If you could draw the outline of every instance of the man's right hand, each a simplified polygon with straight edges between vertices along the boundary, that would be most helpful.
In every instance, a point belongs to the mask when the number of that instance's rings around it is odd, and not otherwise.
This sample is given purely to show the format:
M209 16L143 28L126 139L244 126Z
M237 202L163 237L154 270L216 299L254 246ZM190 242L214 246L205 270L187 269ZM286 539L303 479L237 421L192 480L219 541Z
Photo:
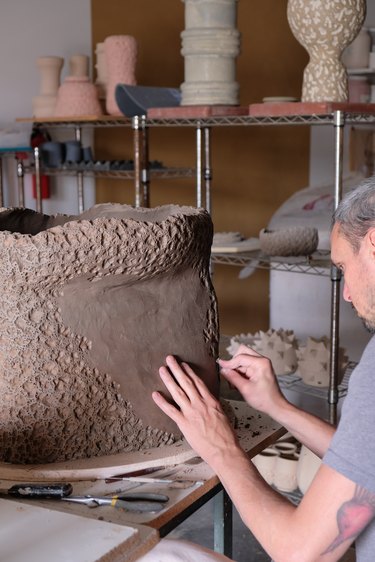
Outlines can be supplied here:
M277 409L286 405L287 402L281 392L270 360L245 345L241 344L232 359L228 360L219 359L219 365L221 368L221 373L229 383L233 385L242 395L248 404L254 408L273 417L274 417Z

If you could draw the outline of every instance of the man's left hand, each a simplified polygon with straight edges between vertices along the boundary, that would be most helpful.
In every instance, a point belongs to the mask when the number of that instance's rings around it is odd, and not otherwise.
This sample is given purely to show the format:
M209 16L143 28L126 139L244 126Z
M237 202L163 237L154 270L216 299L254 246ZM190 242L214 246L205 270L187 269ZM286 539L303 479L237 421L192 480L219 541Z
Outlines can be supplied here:
M188 364L184 363L179 364L173 356L167 356L166 361L167 366L162 366L159 370L160 376L178 407L170 403L158 391L152 394L153 400L161 409L168 416L176 423L190 445L200 456L214 468L215 461L220 461L223 456L227 456L234 448L238 450L239 444L228 419L224 413L219 402L210 392L204 383L194 372Z

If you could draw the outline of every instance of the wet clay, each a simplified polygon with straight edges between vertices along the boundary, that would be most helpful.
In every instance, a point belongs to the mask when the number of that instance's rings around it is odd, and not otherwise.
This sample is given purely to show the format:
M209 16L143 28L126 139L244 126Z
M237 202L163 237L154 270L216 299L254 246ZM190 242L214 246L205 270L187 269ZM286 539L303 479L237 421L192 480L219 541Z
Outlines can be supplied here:
M134 209L130 206L105 204L96 206L77 217L43 215L24 209L0 209L0 459L7 462L37 463L67 460L143 449L171 443L180 437L176 425L156 407L151 398L152 389L164 390L157 370L168 354L173 354L192 365L214 394L218 397L218 379L215 361L218 345L217 303L208 271L213 228L208 212L190 207L165 206L152 209Z

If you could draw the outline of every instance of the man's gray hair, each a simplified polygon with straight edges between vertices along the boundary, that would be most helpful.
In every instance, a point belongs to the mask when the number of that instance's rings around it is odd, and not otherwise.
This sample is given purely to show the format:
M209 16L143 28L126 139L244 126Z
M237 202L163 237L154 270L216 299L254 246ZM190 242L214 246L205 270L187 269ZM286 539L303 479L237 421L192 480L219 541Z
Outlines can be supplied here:
M332 225L338 224L340 229L340 233L346 238L356 252L359 250L360 244L367 232L371 227L375 227L375 176L365 180L355 189L346 195L339 204L333 216L333 221Z

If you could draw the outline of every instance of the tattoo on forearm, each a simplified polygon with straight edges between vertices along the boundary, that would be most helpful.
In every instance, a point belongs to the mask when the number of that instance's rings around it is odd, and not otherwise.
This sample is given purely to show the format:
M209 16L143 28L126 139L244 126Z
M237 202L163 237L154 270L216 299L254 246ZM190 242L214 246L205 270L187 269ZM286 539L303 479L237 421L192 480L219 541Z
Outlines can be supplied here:
M339 532L337 536L330 546L322 553L325 554L333 551L340 545L347 540L356 538L373 518L375 514L375 495L356 484L354 495L352 499L342 504L337 513L337 521Z

